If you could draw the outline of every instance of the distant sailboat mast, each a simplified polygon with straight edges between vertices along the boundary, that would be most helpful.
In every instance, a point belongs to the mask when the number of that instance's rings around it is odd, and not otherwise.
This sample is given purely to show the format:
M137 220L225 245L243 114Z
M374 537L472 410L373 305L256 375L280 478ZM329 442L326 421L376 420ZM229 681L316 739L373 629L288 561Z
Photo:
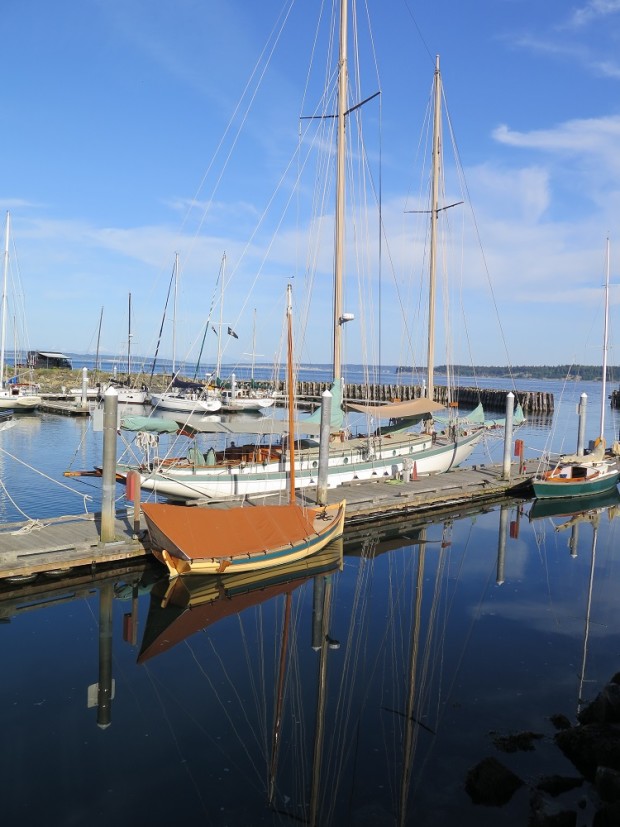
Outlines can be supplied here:
M224 324L223 319L224 295L225 285L226 254L225 251L222 256L220 272L221 277L220 290L220 314L218 336L218 341L216 367L216 379L221 378L222 356L222 342L223 328Z
M600 423L600 438L604 440L604 430L606 399L607 370L608 350L608 331L609 309L609 288L610 266L610 242L608 237L606 247L606 264L605 287L604 318L603 350L602 359L602 375L601 398Z
M7 298L8 267L9 251L10 214L7 210L6 217L5 242L3 274L2 311L0 347L0 389L4 388L5 356L6 326Z
M128 302L128 338L127 361L127 375L128 383L131 375L131 340L132 336L131 327L131 293L129 293Z
M179 262L179 254L175 252L174 277L173 311L172 342L172 375L176 376L176 328L177 308L178 286Z

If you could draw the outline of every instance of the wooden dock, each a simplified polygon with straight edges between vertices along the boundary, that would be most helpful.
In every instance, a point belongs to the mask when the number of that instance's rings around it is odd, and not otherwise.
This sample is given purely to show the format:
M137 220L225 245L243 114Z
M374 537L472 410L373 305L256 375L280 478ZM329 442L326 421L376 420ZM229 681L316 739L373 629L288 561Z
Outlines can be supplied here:
M514 496L529 497L528 480L537 469L534 461L529 461L520 474L518 464L512 464L510 480L502 480L502 465L483 465L457 469L441 475L421 478L413 481L387 480L352 482L328 491L329 502L346 498L345 543L348 534L364 527L376 527L379 532L384 522L406 521L432 514L456 514L465 506L492 504ZM20 523L6 524L0 527L0 581L8 582L27 579L42 573L59 574L73 569L87 567L94 572L98 567L122 561L139 559L151 553L145 525L141 522L139 536L134 538L133 514L131 509L117 512L115 531L116 542L101 544L100 539L100 516L96 514L75 515ZM299 491L299 501L313 502L314 490ZM246 505L274 501L273 497L253 498ZM231 501L208 507L228 507L239 505L239 501Z
M90 416L90 410L89 406L83 407L81 403L74 400L53 400L48 398L44 398L38 407L39 410L48 413L52 413L67 416Z

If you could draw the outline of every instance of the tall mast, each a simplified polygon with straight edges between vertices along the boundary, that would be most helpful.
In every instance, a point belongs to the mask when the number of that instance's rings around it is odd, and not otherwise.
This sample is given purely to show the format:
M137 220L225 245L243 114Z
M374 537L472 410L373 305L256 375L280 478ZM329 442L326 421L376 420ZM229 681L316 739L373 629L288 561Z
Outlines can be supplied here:
M177 307L178 283L179 253L175 252L174 279L173 314L172 345L172 371L173 377L176 373L176 321Z
M96 348L95 365L95 373L97 374L100 369L100 341L104 308L103 305L100 312L100 316L98 328Z
M220 378L221 370L222 348L223 322L224 291L225 287L225 277L226 255L224 251L222 258L221 265L220 318L218 332L218 343L216 369L216 379Z
M609 305L609 287L610 265L610 243L608 237L606 247L606 265L605 288L604 317L604 324L602 370L601 402L600 421L600 438L604 439L604 426L606 399L607 369L608 345L608 327Z
M441 78L439 64L439 56L437 56L434 78L434 110L432 160L431 206L430 270L429 277L428 340L427 371L427 398L432 401L434 397L435 322L437 237L437 225L439 206L439 190L441 147Z
M293 369L293 346L292 323L292 288L290 284L287 287L287 374L288 396L288 419L289 431L288 436L290 472L289 477L289 498L290 504L295 504L295 463L294 402Z
M348 81L347 54L348 0L341 0L340 9L339 83L338 96L337 129L336 205L335 216L334 290L334 336L333 375L334 380L341 379L342 369L341 334L343 310L343 268L344 246L345 206L345 124L346 100Z
M129 293L128 300L128 338L127 361L127 370L128 382L131 375L131 339L132 335L131 330L131 293Z
M6 333L7 292L8 272L9 250L10 215L8 210L6 216L5 243L4 257L3 276L2 307L2 315L1 324L2 328L0 338L0 388L4 388L5 345Z

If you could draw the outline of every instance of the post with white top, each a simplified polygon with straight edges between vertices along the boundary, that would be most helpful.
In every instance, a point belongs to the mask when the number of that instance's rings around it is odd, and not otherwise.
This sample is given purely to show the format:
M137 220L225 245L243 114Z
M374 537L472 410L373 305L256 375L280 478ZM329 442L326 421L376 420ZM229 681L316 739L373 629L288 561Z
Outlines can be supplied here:
M115 504L116 470L117 425L118 415L118 392L113 386L106 390L104 397L103 430L103 450L101 532L100 539L103 544L115 541Z
M322 395L321 419L320 424L319 461L317 487L317 503L320 505L327 505L328 472L329 454L329 446L331 423L331 417L332 395L329 390L325 390Z
M82 409L88 406L87 396L88 384L88 371L86 367L82 367L82 372L81 400Z
M506 416L505 435L503 461L502 480L510 480L511 454L513 427L514 395L511 391L506 396Z
M585 392L581 394L578 409L578 414L579 418L578 423L578 431L577 454L579 456L583 456L584 452L586 420L587 395Z

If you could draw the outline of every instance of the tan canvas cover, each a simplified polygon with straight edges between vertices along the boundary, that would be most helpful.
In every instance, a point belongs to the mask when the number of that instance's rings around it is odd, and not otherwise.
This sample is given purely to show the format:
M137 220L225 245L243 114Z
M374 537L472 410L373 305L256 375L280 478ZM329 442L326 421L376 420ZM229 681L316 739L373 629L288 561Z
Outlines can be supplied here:
M151 503L142 505L153 538L158 532L170 541L166 545L159 539L163 548L171 554L192 559L235 556L273 550L296 543L316 535L313 525L313 512L296 505L261 505L256 507L214 508L190 508L158 503Z
M423 398L419 398L413 400L391 403L383 405L367 405L352 403L347 403L347 409L372 416L378 419L402 418L419 417L425 414L431 414L441 410L445 410L445 407L439 403Z

